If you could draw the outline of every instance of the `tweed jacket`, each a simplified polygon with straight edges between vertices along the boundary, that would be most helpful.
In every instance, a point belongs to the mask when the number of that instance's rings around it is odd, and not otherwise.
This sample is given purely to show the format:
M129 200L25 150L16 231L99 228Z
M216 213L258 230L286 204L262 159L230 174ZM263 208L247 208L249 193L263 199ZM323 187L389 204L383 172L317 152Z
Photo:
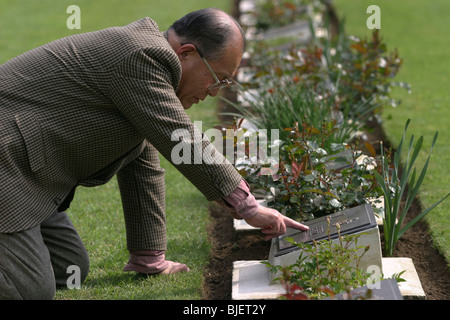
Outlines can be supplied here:
M179 129L194 132L194 125L185 112L175 93L181 77L181 66L177 56L153 20L145 18L123 27L114 27L98 31L75 35L60 39L27 52L0 66L0 233L15 232L36 226L56 210L74 187L81 185L89 187L104 184L117 173L125 218L135 222L126 233L150 233L151 224L139 223L144 220L135 217L148 215L152 207L145 198L164 186L159 183L146 183L161 171L155 149L170 161L172 149L180 142L171 140L172 131ZM225 164L175 164L176 168L211 201L227 196L238 186L241 178L232 165L225 160ZM203 142L203 149L209 145Z

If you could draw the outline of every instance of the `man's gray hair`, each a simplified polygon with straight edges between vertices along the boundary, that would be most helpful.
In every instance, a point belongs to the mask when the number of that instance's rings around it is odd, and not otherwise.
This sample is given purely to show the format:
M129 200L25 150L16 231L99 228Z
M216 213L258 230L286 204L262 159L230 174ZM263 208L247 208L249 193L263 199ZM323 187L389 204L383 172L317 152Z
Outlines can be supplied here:
M180 39L182 44L190 43L195 45L199 51L203 54L206 59L214 61L222 58L226 48L230 45L231 41L237 36L236 29L230 22L234 23L240 32L243 43L243 51L245 51L246 43L244 31L237 21L227 13L230 19L222 19L224 11L214 8L208 8L192 12L178 20L169 28L174 30L177 35Z

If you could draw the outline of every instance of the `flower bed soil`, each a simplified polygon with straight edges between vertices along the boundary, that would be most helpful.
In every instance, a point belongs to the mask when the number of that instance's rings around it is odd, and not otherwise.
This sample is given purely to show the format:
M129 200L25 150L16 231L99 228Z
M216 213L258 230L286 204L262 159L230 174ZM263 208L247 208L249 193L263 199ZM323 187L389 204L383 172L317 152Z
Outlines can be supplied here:
M243 260L264 260L268 258L270 241L265 241L260 231L236 232L233 227L233 221L229 214L217 205L212 204L210 208L211 222L208 229L209 236L212 248L209 264L206 268L203 291L205 300L228 300L232 298L232 267L234 261ZM406 257L412 259L424 291L428 300L445 300L450 299L450 271L447 266L445 259L440 253L436 251L430 238L426 222L420 221L407 231L398 242L393 257ZM420 203L415 201L405 219L410 219L420 212ZM375 126L374 130L370 135L386 141L383 131L379 127Z

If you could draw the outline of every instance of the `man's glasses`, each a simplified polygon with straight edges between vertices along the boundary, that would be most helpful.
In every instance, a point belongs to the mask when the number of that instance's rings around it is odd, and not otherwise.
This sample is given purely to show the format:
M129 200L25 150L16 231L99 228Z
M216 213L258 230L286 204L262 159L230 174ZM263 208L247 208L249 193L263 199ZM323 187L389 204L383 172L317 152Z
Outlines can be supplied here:
M215 82L213 85L209 86L207 90L209 91L213 91L220 90L224 88L233 84L233 81L229 79L219 80L219 79L207 61L204 57L204 55L198 50L197 46L195 46L198 53L208 69L213 78L214 78Z

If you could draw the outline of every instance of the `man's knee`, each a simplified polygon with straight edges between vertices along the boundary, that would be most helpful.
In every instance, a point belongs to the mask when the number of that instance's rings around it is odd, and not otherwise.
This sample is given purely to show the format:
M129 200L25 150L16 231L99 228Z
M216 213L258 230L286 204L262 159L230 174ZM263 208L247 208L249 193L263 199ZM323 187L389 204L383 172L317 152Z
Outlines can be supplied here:
M55 298L56 287L54 279L44 278L35 278L32 283L29 283L26 289L23 294L23 300L51 300Z
M79 271L80 284L82 284L85 280L86 279L89 272L89 266L90 268L89 262L89 258L87 252L84 252L79 255L72 265L72 269L77 271L78 273ZM70 273L68 269L67 273Z
M54 265L54 269L57 288L62 289L66 287L70 289L75 288L82 284L88 276L90 266L88 254L85 250L83 250L74 255L73 251L63 268L60 263L58 266Z
M68 216L66 212L56 212L41 224L41 233L45 244L50 254L52 267L56 281L57 288L65 288L69 283L69 281L76 281L76 283L83 283L87 276L89 271L89 260L88 253L83 243Z
M0 269L0 300L51 300L54 298L56 289L54 278L51 274L43 274L39 275L35 274L29 277L24 275L20 277L12 276L8 275Z
M88 275L90 267L89 258L87 252L86 253L80 260L80 273L81 283L83 283L86 279Z

